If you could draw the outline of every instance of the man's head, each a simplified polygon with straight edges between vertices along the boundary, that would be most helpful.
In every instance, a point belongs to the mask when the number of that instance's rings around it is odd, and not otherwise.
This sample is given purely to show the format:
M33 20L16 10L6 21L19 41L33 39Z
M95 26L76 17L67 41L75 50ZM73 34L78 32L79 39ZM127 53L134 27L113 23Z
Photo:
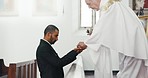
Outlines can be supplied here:
M85 0L85 1L89 8L93 9L97 11L98 11L100 6L101 0Z
M46 40L51 44L53 44L58 40L59 30L56 26L52 25L49 25L45 28L44 33L44 39Z

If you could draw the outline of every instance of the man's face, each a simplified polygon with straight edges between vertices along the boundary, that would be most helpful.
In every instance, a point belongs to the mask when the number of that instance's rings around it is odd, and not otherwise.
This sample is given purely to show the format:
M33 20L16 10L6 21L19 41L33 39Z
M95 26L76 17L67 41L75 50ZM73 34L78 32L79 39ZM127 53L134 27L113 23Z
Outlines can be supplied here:
M60 31L56 30L52 33L49 34L51 34L49 40L48 40L50 44L54 44L58 39L59 32Z
M97 10L99 10L99 6L97 1L96 3L96 0L85 0L85 1L89 8ZM99 4L100 4L100 3L99 2Z

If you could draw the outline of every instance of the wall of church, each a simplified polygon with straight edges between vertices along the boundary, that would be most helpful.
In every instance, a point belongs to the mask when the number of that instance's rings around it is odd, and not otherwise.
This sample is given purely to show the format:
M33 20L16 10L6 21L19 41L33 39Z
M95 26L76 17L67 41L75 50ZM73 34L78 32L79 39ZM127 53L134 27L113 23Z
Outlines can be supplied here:
M77 43L80 41L85 41L85 40L88 36L86 35L86 31L85 29L81 29L79 28L78 17L78 0L64 0L63 5L64 3L64 9L63 14L56 16L32 16L32 12L30 7L32 6L30 2L30 0L19 0L18 13L18 15L16 16L0 16L0 58L2 58L5 60L5 64L7 65L11 62L16 62L23 61L31 59L35 59L36 57L35 58L36 49L38 45L41 38L43 38L43 31L45 27L49 24L51 24L58 25L56 26L60 29L59 40L53 45L55 49L59 55L61 57L71 50L76 47ZM89 52L85 51L79 55L83 56L84 64L84 69L87 70L93 70L93 65L91 60L90 59ZM114 69L118 69L118 61L116 61L114 62L115 66ZM128 0L122 0L127 4L128 4ZM67 71L68 68L65 67L65 71ZM112 58L115 59L117 58ZM38 75L39 77L39 72Z

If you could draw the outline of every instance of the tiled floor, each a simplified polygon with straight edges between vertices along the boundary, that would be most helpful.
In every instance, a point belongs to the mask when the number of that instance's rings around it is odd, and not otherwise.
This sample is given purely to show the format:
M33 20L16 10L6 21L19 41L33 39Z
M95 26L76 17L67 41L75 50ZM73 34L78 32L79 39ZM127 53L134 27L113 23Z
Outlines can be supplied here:
M94 76L92 75L86 75L85 78L94 78Z
M86 75L85 78L94 78L94 76L92 75ZM116 76L113 76L113 78L116 78Z

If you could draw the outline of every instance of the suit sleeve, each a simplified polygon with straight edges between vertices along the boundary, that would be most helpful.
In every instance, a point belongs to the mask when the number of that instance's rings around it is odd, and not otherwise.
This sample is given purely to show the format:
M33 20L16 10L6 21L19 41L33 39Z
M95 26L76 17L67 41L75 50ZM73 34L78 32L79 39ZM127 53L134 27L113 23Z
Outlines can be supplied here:
M77 53L73 50L71 51L61 58L59 58L59 56L52 53L51 54L52 49L50 50L42 50L42 53L40 55L42 58L46 59L47 62L51 65L58 67L62 67L70 63L75 60L77 55L79 54ZM50 53L49 54L49 52L50 52Z

